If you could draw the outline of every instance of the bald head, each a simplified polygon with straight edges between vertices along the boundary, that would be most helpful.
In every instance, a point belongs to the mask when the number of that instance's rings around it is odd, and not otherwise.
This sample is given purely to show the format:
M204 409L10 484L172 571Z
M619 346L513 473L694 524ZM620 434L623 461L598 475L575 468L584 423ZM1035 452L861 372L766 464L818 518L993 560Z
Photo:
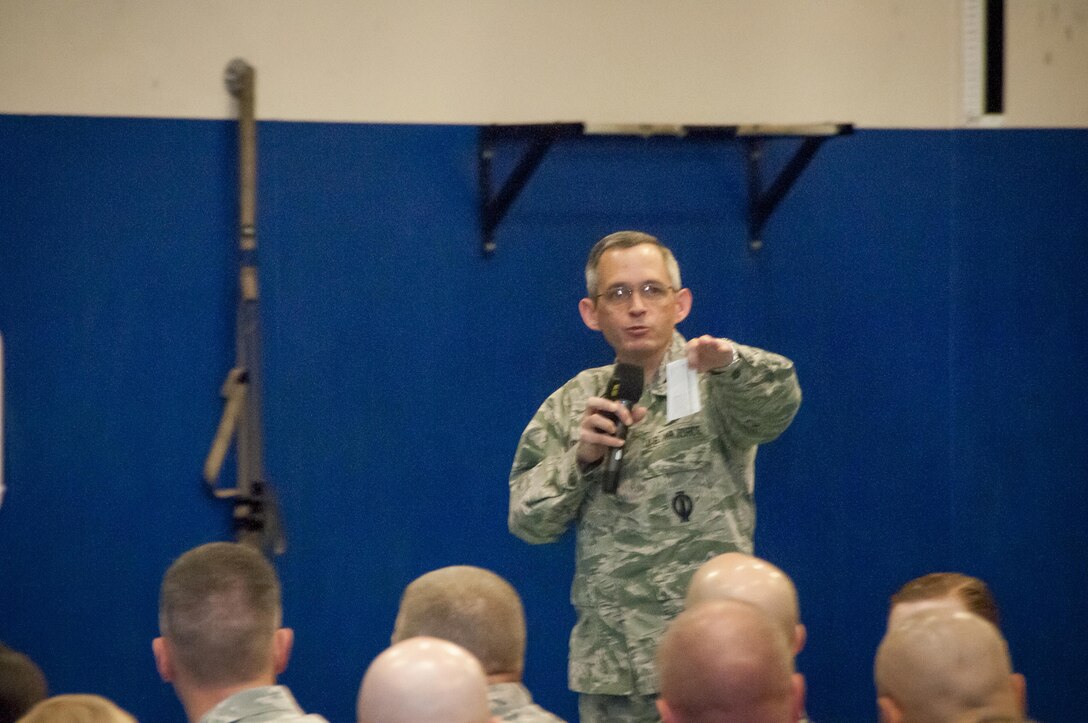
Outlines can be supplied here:
M915 600L893 604L889 611L887 626L888 631L898 626L911 617L921 614L943 611L954 612L970 612L959 598L953 595Z
M509 675L519 679L523 668L526 632L523 607L519 596L512 586L500 576L482 568L470 566L450 566L427 573L410 583L402 596L393 634L393 643L417 636L430 636L450 641L464 648L479 660L488 675Z
M375 658L364 675L357 700L358 723L486 723L490 720L485 673L477 660L462 648L450 642L428 637L415 637L395 644Z
M702 602L678 616L669 627L658 650L658 667L660 682L659 710L665 723L690 723L743 721L747 723L772 723L796 721L803 707L804 683L794 671L793 657L785 637L766 613L749 603L733 600Z
M967 720L990 716L1003 716L1015 719L1022 715L1022 679L1012 673L1007 645L995 626L974 614L948 608L935 608L908 617L888 630L878 649L874 669L879 705L885 720L912 723Z
M693 576L688 589L685 606L689 608L702 602L713 600L733 599L747 602L761 609L774 620L790 641L795 656L803 646L805 633L799 619L799 607L796 589L791 579L781 570L769 562L753 556L731 551L717 556L702 565Z

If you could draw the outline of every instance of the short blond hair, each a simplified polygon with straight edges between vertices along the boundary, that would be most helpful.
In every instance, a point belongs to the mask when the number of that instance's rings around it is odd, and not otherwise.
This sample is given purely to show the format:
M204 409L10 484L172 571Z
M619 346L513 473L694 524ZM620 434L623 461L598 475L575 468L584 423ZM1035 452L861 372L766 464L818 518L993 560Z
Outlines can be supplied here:
M68 694L51 697L38 703L20 719L17 723L137 723L135 718L104 697L90 694Z
M403 593L393 635L393 643L419 636L427 636L450 641L465 649L479 660L487 674L522 673L526 641L526 630L522 602L512 585L495 573L474 566L450 566L429 572L410 583Z
M161 635L172 643L178 665L200 685L227 685L251 681L272 666L273 637L282 620L280 583L272 565L253 548L238 543L216 542L202 545L185 553L172 564L164 576L160 593L159 620Z

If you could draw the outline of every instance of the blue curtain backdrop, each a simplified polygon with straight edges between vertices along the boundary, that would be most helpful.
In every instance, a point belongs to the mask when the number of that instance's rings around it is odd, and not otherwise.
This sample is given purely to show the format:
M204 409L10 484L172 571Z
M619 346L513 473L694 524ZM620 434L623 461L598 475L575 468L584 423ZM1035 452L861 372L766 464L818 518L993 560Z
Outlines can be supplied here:
M908 578L934 570L959 569L988 579L999 599L1016 667L1028 677L1031 712L1042 721L1084 718L1088 627L1078 604L1088 596L1088 541L1083 522L1088 496L1088 302L1088 131L867 131L829 141L767 226L761 256L745 250L743 157L733 142L593 138L557 144L499 229L497 254L482 259L477 234L475 127L263 122L259 128L259 239L265 362L266 468L280 495L291 549L276 562L284 582L286 623L296 629L296 652L284 678L305 707L337 721L352 721L355 691L365 666L388 642L399 593L416 575L446 564L477 564L508 577L522 593L530 620L527 682L542 704L576 721L576 699L564 688L572 541L532 548L506 532L506 477L518 435L543 398L579 369L611 361L608 348L576 316L585 252L597 238L618 228L644 228L674 247L696 304L683 332L724 335L785 354L796 361L806 400L790 431L759 453L757 552L785 568L797 582L811 641L799 659L815 721L862 721L875 719L870 663L883 629L887 596ZM157 679L150 651L160 575L174 557L196 544L230 537L229 508L204 494L199 473L221 410L218 390L233 361L236 189L235 128L230 122L0 116L0 328L6 346L6 499L0 511L0 639L38 659L56 692L94 691L109 696L146 721L184 720L170 688ZM788 142L772 150L771 164L784 162ZM498 163L508 169L518 149L508 147Z

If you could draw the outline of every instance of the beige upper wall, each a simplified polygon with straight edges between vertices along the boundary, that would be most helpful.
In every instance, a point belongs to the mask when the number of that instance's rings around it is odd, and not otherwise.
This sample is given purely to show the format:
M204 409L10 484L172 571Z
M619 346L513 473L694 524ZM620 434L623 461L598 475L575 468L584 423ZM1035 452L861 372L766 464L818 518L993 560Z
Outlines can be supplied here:
M955 127L965 125L963 70L964 4L975 0L388 0L0 0L0 113L219 118L234 117L221 77L228 60L241 55L258 69L258 116L267 119L380 122L471 123L580 120L598 123L679 123L698 124L850 122L867 127ZM1008 0L1006 112L1003 126L1088 126L1088 0Z

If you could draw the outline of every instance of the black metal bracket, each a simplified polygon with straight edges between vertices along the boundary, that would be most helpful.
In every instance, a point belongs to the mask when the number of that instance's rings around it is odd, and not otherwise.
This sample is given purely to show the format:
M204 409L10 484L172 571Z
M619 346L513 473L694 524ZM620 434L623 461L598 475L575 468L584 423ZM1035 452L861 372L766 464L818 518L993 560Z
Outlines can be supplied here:
M480 127L478 143L478 172L480 221L484 255L489 255L495 251L494 232L556 139L580 136L585 132L582 123L556 123L551 124L517 125L493 125ZM492 196L492 165L496 142L509 140L528 140L529 146L496 194Z
M796 151L769 186L763 187L762 165L766 141L772 136L761 134L746 135L741 138L746 152L748 188L748 246L750 252L755 253L761 251L764 226L774 211L811 161L823 143L832 136L853 133L852 125L838 125L833 135L805 135Z
M821 124L812 126L628 126L594 131L592 135L631 135L645 138L652 135L670 135L685 138L707 140L741 139L746 151L748 190L748 248L754 254L762 248L762 232L768 219L811 161L822 144L829 138L854 132L852 124ZM496 250L495 231L556 140L589 136L584 123L554 123L519 125L489 125L480 128L478 139L478 183L480 221L483 253L488 257ZM765 145L770 139L802 138L801 145L768 187L763 184L763 166ZM528 141L528 146L498 191L493 194L493 162L497 143L503 141Z

